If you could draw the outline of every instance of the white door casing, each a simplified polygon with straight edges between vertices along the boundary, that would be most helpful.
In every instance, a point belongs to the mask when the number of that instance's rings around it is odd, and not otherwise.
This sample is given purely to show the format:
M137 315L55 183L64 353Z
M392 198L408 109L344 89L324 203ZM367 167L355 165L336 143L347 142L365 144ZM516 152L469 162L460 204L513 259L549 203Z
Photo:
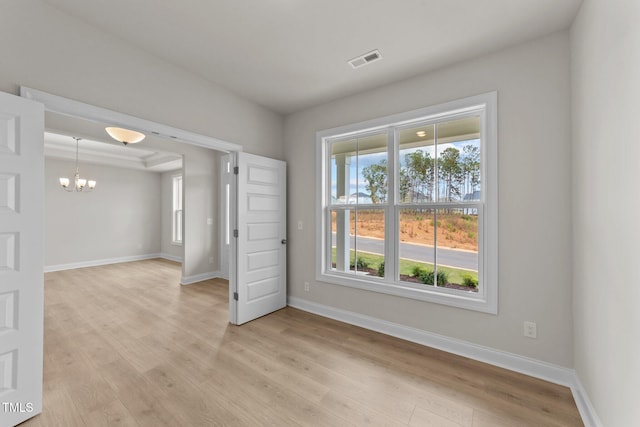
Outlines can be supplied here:
M221 209L220 214L220 273L222 278L230 280L230 259L232 234L231 219L231 193L233 190L233 154L226 154L221 156L220 197L220 205Z
M44 182L43 136L44 132L44 108L42 104L0 91L0 427L14 426L42 412L43 326L43 298Z
M235 279L235 294L230 301L235 302L235 310L230 310L232 324L242 324L280 309L286 307L286 162L240 152L237 155L237 190L236 213L237 223Z

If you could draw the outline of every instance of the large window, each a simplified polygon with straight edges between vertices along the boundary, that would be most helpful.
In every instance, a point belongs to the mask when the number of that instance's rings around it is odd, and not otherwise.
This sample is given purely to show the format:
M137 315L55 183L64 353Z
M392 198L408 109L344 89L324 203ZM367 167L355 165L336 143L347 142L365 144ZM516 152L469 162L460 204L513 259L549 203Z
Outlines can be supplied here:
M318 176L320 220L318 226L318 237L321 244L317 268L317 280L493 313L497 312L497 171L496 94L490 93L398 115L318 133L318 157L321 163Z
M181 175L173 176L172 221L172 243L180 246L183 242L183 180Z

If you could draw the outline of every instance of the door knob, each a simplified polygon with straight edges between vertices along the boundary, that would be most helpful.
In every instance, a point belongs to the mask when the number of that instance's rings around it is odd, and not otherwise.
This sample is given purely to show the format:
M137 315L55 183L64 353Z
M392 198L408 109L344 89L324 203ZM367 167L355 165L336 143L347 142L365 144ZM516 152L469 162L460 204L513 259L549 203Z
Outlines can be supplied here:
M282 239L281 242L284 246L285 245L287 244L287 240L286 239Z

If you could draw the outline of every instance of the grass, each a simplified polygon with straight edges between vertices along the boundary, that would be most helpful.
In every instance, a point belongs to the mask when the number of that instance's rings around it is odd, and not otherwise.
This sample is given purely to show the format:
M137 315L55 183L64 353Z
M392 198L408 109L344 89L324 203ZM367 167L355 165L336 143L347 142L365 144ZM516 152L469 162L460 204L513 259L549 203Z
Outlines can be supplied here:
M439 266L439 270L445 271L448 275L448 280L450 283L463 284L463 276L469 275L475 279L477 279L477 272L466 270L447 267ZM400 274L411 275L416 266L422 267L424 269L429 270L433 270L433 264L420 262L404 259L400 259ZM360 258L368 264L368 268L375 270L377 270L380 264L384 261L384 257L380 255L364 252L358 252L358 258ZM354 250L350 250L350 264L353 265L355 255ZM336 249L332 248L332 262L335 263L336 256L335 253Z

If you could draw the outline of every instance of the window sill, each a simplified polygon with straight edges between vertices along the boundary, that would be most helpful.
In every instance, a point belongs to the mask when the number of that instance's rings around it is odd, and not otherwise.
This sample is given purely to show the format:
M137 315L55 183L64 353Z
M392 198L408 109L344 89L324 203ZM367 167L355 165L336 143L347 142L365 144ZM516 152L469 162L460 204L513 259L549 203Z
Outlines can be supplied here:
M171 245L176 246L183 246L183 243L181 242L171 242Z
M429 287L425 289L419 289L407 283L401 282L391 282L380 279L365 279L365 276L350 275L333 272L326 272L318 274L316 278L319 281L336 285L344 286L422 301L491 314L497 314L497 302L493 302L480 292L476 293L440 288Z

